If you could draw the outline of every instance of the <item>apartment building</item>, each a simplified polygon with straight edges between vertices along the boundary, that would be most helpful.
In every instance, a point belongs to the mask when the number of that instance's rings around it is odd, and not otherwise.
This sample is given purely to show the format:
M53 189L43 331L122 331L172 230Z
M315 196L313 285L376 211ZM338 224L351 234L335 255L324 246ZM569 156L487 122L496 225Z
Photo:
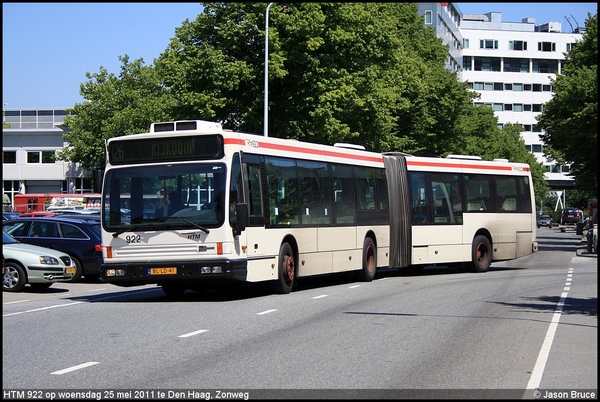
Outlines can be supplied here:
M469 83L469 87L482 96L475 103L492 107L501 127L507 123L520 124L523 128L521 135L528 149L544 165L546 179L552 189L559 190L573 188L573 179L569 175L569 168L549 161L543 155L543 142L539 136L544 132L537 124L536 116L542 112L544 103L548 102L553 96L551 80L561 73L565 59L564 53L570 50L576 42L582 39L581 28L572 28L567 32L563 32L561 23L549 21L536 24L535 18L526 16L519 22L504 22L500 12L489 12L483 15L463 14L456 3L419 3L419 14L424 16L425 26L430 26L449 48L449 53L446 68L456 72L461 80Z

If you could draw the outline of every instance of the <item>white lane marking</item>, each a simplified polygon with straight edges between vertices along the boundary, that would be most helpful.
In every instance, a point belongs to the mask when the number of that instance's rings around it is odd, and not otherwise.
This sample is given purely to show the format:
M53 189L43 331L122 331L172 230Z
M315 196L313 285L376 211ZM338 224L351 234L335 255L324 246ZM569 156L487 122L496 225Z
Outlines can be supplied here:
M348 287L351 289L360 287L362 285L354 285L352 286Z
M15 301L4 303L5 305L12 304L20 303L24 302L28 302L31 300L21 300L19 301Z
M64 374L94 365L100 363L98 362L89 362L78 365L70 367L65 369L56 371L51 373L52 374L56 375L60 375Z
M264 312L257 313L257 315L263 315L268 314L279 310L275 309L269 309L271 310L262 311Z
M548 359L551 347L558 325L564 305L568 292L561 293L562 294L545 337L544 342L540 351L530 379L526 389L535 389L539 388L544 370Z
M185 338L193 336L201 333L208 332L208 330L200 330L196 331L181 335L177 336L180 338Z
M54 305L40 308L23 311L21 312L11 313L3 315L3 317L6 317L14 315L39 311L48 310L48 309L64 307L70 306L83 303L84 302L75 302L71 303L58 305Z
M316 296L311 299L318 299L328 297L328 295L318 295L320 296Z

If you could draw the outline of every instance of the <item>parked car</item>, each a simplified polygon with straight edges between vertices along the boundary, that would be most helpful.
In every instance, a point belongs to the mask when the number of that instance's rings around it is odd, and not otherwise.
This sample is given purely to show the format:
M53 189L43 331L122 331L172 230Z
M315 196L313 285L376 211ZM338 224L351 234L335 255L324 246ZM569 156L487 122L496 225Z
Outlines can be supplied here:
M20 213L16 212L9 212L3 211L2 216L4 221L17 218L18 217Z
M576 208L566 208L562 211L560 224L565 225L581 223L583 222L583 212Z
M552 227L552 218L548 215L542 215L538 218L537 223L537 227L540 228L541 226Z
M68 254L74 262L77 270L70 281L77 282L83 275L88 279L96 280L100 278L100 267L103 262L100 221L98 217L85 215L69 216L57 215L50 217L23 217L3 222L3 231L9 234L21 242L51 248Z
M3 243L2 247L3 251L3 291L14 292L21 291L27 283L35 290L44 290L50 287L54 282L62 282L70 280L77 270L72 259L65 253L51 249L23 243L18 241L8 234L3 232Z

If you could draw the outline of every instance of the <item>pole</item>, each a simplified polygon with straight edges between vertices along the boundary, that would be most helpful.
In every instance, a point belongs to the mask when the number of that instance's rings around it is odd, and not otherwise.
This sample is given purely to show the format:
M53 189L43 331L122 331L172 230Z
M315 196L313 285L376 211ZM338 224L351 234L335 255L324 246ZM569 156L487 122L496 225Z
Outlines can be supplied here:
M268 47L268 29L269 9L273 3L269 3L266 9L265 16L265 50L264 73L264 132L264 136L268 138L268 62L269 58Z

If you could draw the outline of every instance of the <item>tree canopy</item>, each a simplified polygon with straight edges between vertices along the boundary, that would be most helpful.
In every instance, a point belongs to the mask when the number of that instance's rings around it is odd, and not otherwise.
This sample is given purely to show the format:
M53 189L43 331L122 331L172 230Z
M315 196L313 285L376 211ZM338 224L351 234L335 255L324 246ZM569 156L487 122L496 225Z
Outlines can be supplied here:
M269 12L269 80L269 136L329 144L344 142L360 144L373 151L400 151L416 155L440 157L456 153L481 155L483 159L503 158L532 165L535 182L545 183L539 164L525 149L516 129L499 130L491 107L473 105L473 100L479 96L445 66L448 49L418 14L418 3L309 3L289 3L286 8L275 2ZM221 122L226 129L256 133L263 133L265 22L266 5L262 3L203 3L203 12L192 21L187 20L178 28L165 51L148 67L141 59L130 62L126 55L120 58L123 64L118 77L101 67L99 73L87 73L88 82L81 85L80 92L86 101L75 106L64 124L70 131L64 135L68 145L59 157L79 163L87 169L104 164L104 141L111 137L147 131L151 122L178 119L201 119Z
M554 95L552 99L544 105L543 111L538 117L539 126L545 129L545 133L540 136L547 146L546 153L549 157L563 163L571 163L571 173L575 178L575 187L578 191L588 194L588 198L597 198L597 180L598 166L597 147L598 89L597 85L598 75L597 67L598 51L598 44L597 15L588 14L586 22L586 31L582 36L582 41L578 42L566 55L566 62L561 74L557 75L552 81Z

